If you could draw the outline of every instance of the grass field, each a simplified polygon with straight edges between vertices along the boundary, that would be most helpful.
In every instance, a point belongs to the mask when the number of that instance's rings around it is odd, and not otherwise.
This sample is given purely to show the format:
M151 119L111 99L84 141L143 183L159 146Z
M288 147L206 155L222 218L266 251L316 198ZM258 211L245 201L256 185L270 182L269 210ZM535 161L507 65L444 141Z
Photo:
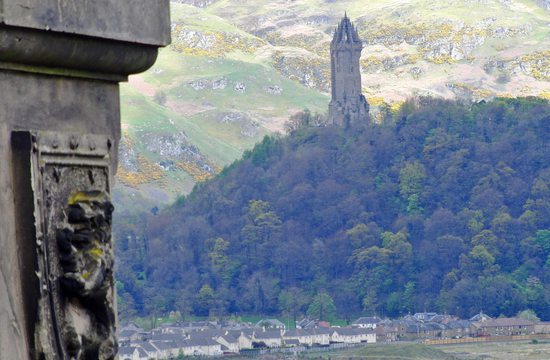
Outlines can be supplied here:
M430 346L419 344L399 344L395 343L391 344L376 344L348 350L322 353L312 353L302 356L303 358L314 359L340 359L411 360L532 360L546 360L550 359L550 342L546 342L542 341L536 344L529 341L517 341L519 342L487 343L479 343L455 345L446 345Z
M402 360L455 360L456 358L439 349L418 344L377 344L354 349L323 354L321 358L340 359L370 359L383 360L381 359ZM307 358L319 358L319 356L313 353Z
M505 360L546 360L550 359L550 341L541 341L537 343L533 343L529 341L520 341L516 342L473 344L451 345L439 346L433 348L441 350L456 357L457 359L478 360L488 360L492 359Z

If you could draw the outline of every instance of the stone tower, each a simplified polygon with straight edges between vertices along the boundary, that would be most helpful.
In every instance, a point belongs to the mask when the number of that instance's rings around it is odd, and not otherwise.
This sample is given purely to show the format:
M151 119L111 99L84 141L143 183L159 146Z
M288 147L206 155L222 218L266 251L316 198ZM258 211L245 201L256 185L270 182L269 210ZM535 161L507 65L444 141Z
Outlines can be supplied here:
M331 124L342 126L348 126L352 123L355 123L368 116L369 106L361 91L360 57L363 45L356 29L346 14L335 31L330 50L331 56L331 77L332 97L329 107L329 120Z

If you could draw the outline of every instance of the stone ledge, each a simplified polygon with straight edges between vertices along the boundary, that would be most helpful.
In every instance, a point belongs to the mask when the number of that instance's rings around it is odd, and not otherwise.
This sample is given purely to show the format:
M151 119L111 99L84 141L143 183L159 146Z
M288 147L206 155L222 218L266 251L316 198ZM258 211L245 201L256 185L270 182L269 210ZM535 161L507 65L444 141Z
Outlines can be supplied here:
M0 62L12 65L0 66L12 70L78 77L110 79L117 81L125 80L127 75L141 72L147 70L155 62L158 53L156 45L146 45L50 32L14 27L0 26Z
M169 0L24 0L0 0L0 24L16 27L94 37L148 45L165 46L170 43L170 27Z

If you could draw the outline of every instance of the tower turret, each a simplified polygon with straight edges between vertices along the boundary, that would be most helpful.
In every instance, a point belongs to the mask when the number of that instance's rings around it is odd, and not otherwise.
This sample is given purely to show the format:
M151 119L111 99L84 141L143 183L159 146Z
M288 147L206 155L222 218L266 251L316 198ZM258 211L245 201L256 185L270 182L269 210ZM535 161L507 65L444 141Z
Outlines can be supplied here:
M330 122L336 125L346 126L368 116L369 106L361 91L360 57L363 45L356 29L346 14L338 26L335 30L330 50L331 56L331 77L332 97L329 107L329 116Z

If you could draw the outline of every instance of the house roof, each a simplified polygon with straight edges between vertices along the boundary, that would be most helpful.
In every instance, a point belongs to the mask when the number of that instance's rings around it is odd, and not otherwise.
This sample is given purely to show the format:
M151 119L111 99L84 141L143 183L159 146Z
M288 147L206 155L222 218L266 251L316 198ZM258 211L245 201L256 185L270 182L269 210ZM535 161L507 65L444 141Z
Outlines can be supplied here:
M267 326L279 328L285 328L286 326L280 321L276 319L262 319L255 325L258 326Z
M254 334L254 338L259 339L274 339L281 338L281 332L278 330L266 330L264 331L256 331Z
M226 335L222 335L224 336L219 336L218 339L220 338L222 339L229 344L238 344L238 338L232 337L234 336Z
M140 358L144 358L148 356L149 355L143 348L139 347L137 348L139 355Z
M381 319L377 317L361 317L354 321L353 324L358 325L377 324L382 321L381 320Z
M314 328L310 329L296 329L296 335L293 336L306 336L325 335L329 335L333 332L331 329L325 328ZM291 336L293 335L288 335Z
M481 327L496 327L517 326L532 326L535 324L531 321L519 318L497 318L495 319L487 320L481 324Z
M136 343L132 343L132 346L140 347L144 349L145 351L149 353L153 353L157 352L157 348L154 347L151 343L147 342L138 342Z
M296 323L296 326L299 328L314 328L317 324L317 322L318 321L307 318L305 318Z
M286 330L283 335L283 337L294 337L305 336L306 332L302 329L289 329L291 330Z
M376 332L372 329L368 328L357 328L355 329L354 329L357 334L362 334L360 335L368 334L372 334Z
M441 315L440 314L433 316L430 320L430 321L440 323L448 322L453 320L453 317L449 315Z
M177 340L179 341L175 341L168 343L167 343L170 347L172 349L182 349L186 347L186 340Z
M189 332L188 334L190 338L212 338L220 336L225 335L226 331L227 330L215 329L205 329L207 330L195 331Z
M324 335L329 335L333 332L330 328L320 327L318 328L316 328L309 330L313 332L313 334Z
M131 356L134 352L136 349L137 348L126 346L124 346L119 348L118 353L120 355L124 355Z
M154 346L157 349L161 351L169 350L173 348L171 346L168 342L160 341L151 341L150 344Z
M224 335L224 336L229 337L236 339L238 339L241 335L241 330L227 330Z
M130 322L126 325L121 327L121 330L131 330L138 331L142 331L144 330L133 322Z
M246 328L242 328L244 329L236 330L227 330L221 335L230 336L236 339L237 339L242 335L248 338L252 338L253 335L255 331L262 331L262 329Z
M471 318L468 320L473 321L484 321L493 319L488 315L484 313L480 311L480 313L475 315Z
M444 325L433 322L428 322L424 323L422 322L418 322L407 320L405 320L400 323L404 325L405 331L405 332L409 333L413 333L429 331L435 331L442 330L446 329Z
M397 326L393 324L381 324L383 325L378 325L375 330L375 333L380 335L385 334L397 332Z
M430 322L422 324L425 329L428 330L444 330L445 328L445 326L441 324L434 322Z
M421 331L421 328L419 323L405 323L404 325L404 329L406 333L416 333Z
M250 328L246 328L241 330L244 335L248 337L252 337L255 331L260 330L258 329Z
M168 328L173 327L176 325L173 323L163 323L159 325L158 328Z
M419 320L427 321L431 321L431 319L438 315L437 313L433 312L423 312L421 313L416 313L412 316L416 319Z
M299 326L305 325L313 321L315 321L307 318L305 318L301 320L296 323L297 325L301 325Z
M162 333L166 333L181 334L185 333L185 329L180 327L174 326L170 326L168 327L164 327L161 329L160 329Z
M210 338L193 338L185 341L186 347L201 346L220 346L221 348L221 344Z
M130 337L138 332L134 330L124 329L126 330L121 330L119 334L119 338L122 337Z
M357 336L363 334L363 333L359 331L362 329L354 328L342 327L344 328L338 328L333 330L332 333L337 333L338 335L347 336Z
M179 334L161 333L154 333L151 338L152 341L161 341L165 342L182 340L183 339L183 335Z
M471 323L470 321L466 320L455 320L446 324L446 327L450 329L456 329L461 328L465 329L470 327Z

